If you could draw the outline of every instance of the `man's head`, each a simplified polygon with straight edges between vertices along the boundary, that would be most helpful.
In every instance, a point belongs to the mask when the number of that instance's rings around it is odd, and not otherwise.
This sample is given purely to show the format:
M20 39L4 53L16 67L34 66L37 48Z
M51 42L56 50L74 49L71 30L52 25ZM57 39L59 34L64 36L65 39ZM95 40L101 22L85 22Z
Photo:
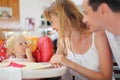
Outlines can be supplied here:
M88 4L91 6L94 11L97 11L98 7L103 3L106 3L113 12L120 12L120 0L88 0Z
M112 32L115 32L114 28L115 30L116 28L112 26L115 26L116 20L115 22L116 18L116 13L118 18L118 14L120 13L120 5L119 7L120 3L120 0L83 0L83 4L82 4L84 16L83 21L91 30L92 31L96 31L102 29L106 29Z

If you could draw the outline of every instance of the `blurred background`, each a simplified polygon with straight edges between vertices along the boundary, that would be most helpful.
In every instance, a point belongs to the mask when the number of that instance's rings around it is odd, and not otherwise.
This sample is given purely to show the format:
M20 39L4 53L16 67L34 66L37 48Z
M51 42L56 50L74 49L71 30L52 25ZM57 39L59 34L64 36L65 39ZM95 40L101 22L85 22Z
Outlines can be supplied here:
M56 1L54 0L0 0L0 32L1 32L6 35L4 36L7 38L13 34L16 33L21 33L27 35L34 36L38 36L38 37L42 36L47 35L53 40L57 38L58 37L57 32L53 31L51 27L51 24L44 18L43 13L44 8L45 8L50 5L53 1ZM74 1L77 6L78 4L79 9L81 9L81 6L80 8L82 1L83 0L72 0ZM54 37L53 35L54 33Z

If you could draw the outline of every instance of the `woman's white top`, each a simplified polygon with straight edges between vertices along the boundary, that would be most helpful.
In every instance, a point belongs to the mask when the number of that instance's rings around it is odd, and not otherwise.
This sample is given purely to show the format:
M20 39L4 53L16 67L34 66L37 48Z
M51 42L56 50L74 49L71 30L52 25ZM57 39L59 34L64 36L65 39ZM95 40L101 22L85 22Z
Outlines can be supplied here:
M66 39L67 51L67 58L78 64L87 68L91 70L99 72L100 70L99 59L97 50L95 46L94 41L95 33L93 33L92 36L92 44L88 50L83 54L79 54L73 53L70 49L70 43L68 38ZM75 76L76 79L77 77L77 80L88 80L88 79L79 74L74 71L70 69L69 69L65 76L63 77L65 79L63 80L67 79L65 80L70 80L70 75L68 76L68 72L70 72L70 74ZM67 76L69 77L66 78L64 77Z

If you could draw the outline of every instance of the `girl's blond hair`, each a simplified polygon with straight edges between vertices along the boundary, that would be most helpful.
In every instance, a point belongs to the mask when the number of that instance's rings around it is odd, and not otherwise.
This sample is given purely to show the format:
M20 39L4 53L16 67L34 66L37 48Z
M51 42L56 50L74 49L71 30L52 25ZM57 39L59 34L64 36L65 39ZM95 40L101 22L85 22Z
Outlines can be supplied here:
M20 34L16 34L14 35L9 38L8 39L6 42L7 54L9 56L14 56L13 50L16 40L22 37L24 37L24 36Z

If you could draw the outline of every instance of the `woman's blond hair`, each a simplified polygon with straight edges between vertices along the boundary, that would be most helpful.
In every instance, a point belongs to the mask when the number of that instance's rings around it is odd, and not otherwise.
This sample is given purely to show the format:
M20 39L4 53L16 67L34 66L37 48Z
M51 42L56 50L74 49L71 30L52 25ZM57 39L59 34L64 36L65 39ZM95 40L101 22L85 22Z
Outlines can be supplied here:
M80 12L80 11L76 5L71 1L73 0L57 0L51 4L50 7L46 8L44 11L44 15L49 22L51 18L50 14L51 15L52 14L56 15L57 18L58 16L59 22L58 29L59 37L63 38L67 36L68 37L69 37L71 32L71 28L73 28L77 30L81 33L82 31L86 29L86 27L82 21L83 17L81 13Z
M20 34L16 34L14 35L9 38L8 39L6 42L7 54L9 56L14 56L13 50L16 40L17 40L22 37L24 37L24 36Z

